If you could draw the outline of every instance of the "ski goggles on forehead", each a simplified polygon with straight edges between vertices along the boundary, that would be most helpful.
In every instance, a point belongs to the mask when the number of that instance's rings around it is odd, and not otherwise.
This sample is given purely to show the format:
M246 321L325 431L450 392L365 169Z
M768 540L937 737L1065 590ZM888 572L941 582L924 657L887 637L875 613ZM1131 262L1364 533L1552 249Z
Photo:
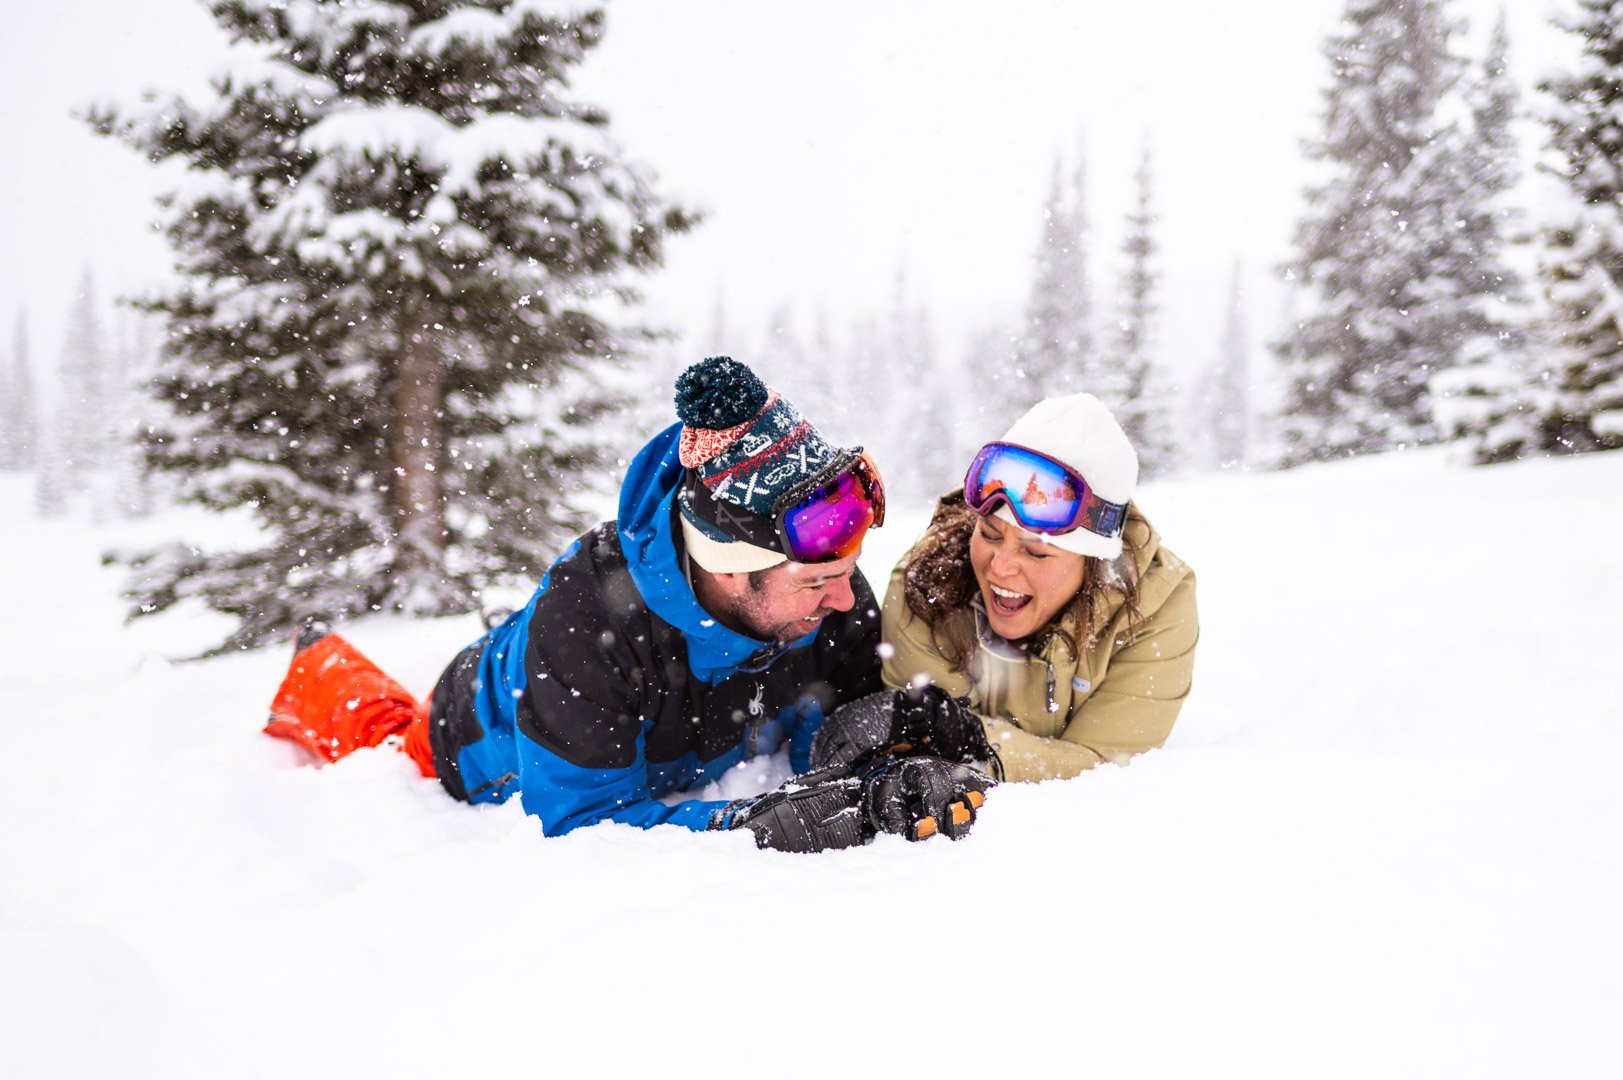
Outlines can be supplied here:
M966 503L980 514L989 514L1000 505L1006 505L1018 523L1032 533L1060 535L1081 528L1107 538L1120 537L1127 517L1127 506L1100 499L1079 474L1062 463L1036 451L1010 443L994 442L983 447L971 464L965 478L964 491Z
M785 493L774 503L773 514L777 524L779 547L794 562L811 563L833 561L848 557L859 551L868 528L882 526L885 513L885 495L880 475L870 456L858 447L855 458L839 464Z
M726 534L759 547L779 551L795 562L810 563L835 561L857 553L868 529L882 525L885 514L884 488L877 469L869 456L859 448L843 453L832 464L778 497L769 518L713 497L692 469L686 479L685 503L700 518L718 527Z

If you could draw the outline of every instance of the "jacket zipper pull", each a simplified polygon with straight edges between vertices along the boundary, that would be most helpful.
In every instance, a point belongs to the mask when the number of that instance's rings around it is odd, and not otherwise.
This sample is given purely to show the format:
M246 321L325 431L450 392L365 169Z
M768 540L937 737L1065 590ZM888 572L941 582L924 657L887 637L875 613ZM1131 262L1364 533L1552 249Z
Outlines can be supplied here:
M1056 692L1056 679L1052 664L1047 667L1046 690L1046 704L1047 712L1051 715L1056 714L1059 710Z

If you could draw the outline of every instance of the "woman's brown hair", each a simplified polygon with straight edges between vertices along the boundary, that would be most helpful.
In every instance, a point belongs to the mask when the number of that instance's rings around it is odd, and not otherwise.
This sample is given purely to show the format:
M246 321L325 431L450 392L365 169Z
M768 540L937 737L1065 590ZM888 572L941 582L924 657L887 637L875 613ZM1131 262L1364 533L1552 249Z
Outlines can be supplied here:
M954 671L966 671L975 646L974 621L954 617L968 606L979 590L970 560L970 540L980 515L965 505L960 494L945 499L933 516L930 527L908 555L904 567L904 599L910 613L929 628L933 642ZM1122 558L1118 561L1085 556L1083 583L1077 593L1043 628L1019 644L1033 652L1040 652L1056 635L1075 656L1090 641L1079 642L1076 636L1094 633L1093 618L1112 593L1122 599L1132 620L1137 617L1138 545L1124 532ZM1069 615L1076 634L1064 626ZM1125 576L1117 570L1124 564L1128 568Z

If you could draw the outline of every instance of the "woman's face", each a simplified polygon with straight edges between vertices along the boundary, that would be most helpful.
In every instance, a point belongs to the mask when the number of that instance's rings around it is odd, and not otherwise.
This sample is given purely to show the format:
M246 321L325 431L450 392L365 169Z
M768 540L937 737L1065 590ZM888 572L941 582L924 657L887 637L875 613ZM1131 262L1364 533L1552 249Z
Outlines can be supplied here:
M1081 555L1055 547L998 518L986 514L978 520L970 541L970 559L992 631L1008 640L1020 640L1037 632L1076 596L1083 583L1085 560Z

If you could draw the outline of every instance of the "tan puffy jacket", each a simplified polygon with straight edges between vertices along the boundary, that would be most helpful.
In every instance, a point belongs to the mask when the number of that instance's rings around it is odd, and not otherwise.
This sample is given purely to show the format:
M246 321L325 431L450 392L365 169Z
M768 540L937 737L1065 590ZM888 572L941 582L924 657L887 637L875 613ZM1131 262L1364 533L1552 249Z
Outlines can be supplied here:
M979 642L968 672L952 671L933 642L928 628L908 612L902 592L907 557L893 571L883 606L882 637L890 647L882 668L886 685L897 689L920 677L963 699L983 718L989 739L998 750L1008 780L1032 781L1074 776L1102 761L1118 762L1164 743L1190 690L1195 648L1199 637L1193 570L1166 547L1135 505L1131 505L1125 533L1138 545L1139 619L1132 621L1117 595L1095 612L1092 634L1078 635L1082 655L1074 655L1056 634L1039 656L1022 653L986 629L984 615L975 608L962 609L955 617L971 621L972 639ZM1118 575L1126 570L1125 554L1111 566Z

